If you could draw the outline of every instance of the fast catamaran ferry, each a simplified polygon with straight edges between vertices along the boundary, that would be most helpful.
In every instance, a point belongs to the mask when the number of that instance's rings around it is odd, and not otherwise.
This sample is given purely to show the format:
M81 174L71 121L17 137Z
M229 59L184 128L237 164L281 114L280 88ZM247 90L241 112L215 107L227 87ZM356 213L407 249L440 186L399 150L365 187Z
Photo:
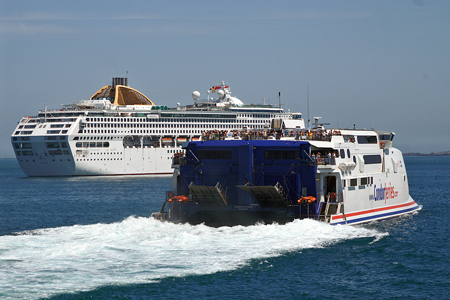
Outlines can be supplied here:
M285 129L281 126L282 120L273 123L277 128L273 130L259 130L248 132L232 132L221 136L209 133L203 142L191 142L184 147L184 151L174 157L174 173L170 190L166 194L166 199L160 212L151 215L156 219L196 224L203 223L211 226L248 225L260 222L270 222L286 223L296 218L309 218L333 224L355 224L395 217L416 212L422 208L409 195L408 179L402 153L391 145L395 132L351 129L326 129L319 125L316 117L316 127L310 130L295 128Z
M253 104L247 105L237 98L232 96L229 86L223 82L210 88L208 92L208 98L201 100L198 90L191 93L195 104L173 108L162 105L157 105L142 93L128 86L128 78L113 78L111 85L104 86L88 100L80 100L76 104L66 105L60 110L40 110L37 116L27 116L22 118L11 136L12 144L19 164L26 175L31 176L113 175L166 174L172 174L171 161L173 154L179 151L183 142L201 140L201 132L208 130L244 130L269 128L272 119L281 119L287 122L295 121L304 125L301 114L286 112L280 107L265 104L257 105ZM213 92L217 97L212 97Z

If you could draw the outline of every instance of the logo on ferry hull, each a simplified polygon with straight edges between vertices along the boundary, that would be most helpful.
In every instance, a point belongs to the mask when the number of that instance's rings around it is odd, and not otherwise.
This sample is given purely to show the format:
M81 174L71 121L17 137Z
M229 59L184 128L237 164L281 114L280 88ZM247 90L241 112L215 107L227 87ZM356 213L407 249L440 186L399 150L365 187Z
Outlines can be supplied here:
M377 188L377 185L374 185L374 195L370 195L369 198L369 200L373 200L378 201L392 199L398 196L398 191L395 191L395 187L393 186L387 187L387 184L385 184L385 188L384 186L383 188L381 184L381 188Z

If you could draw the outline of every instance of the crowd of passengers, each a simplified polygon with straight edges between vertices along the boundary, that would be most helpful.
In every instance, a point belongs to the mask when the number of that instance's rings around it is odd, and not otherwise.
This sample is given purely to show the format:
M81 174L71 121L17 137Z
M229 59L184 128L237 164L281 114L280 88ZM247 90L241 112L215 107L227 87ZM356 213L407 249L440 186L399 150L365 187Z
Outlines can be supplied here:
M341 131L331 130L302 130L298 131L290 130L251 130L249 131L245 130L241 131L235 130L231 131L221 130L212 130L210 131L202 132L202 140L223 140L227 138L240 138L246 140L253 140L258 139L262 140L267 139L278 139L282 137L294 137L298 140L311 140L330 141L333 135L341 135Z

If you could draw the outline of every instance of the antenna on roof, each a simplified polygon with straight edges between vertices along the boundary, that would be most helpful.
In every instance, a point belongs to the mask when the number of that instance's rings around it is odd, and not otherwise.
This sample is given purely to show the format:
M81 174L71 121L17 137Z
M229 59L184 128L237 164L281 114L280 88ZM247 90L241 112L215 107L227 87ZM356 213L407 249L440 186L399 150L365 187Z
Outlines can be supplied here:
M309 86L307 82L307 115L308 121L310 120L309 109Z
M281 114L281 92L279 92L279 111Z
M311 128L310 118L309 111L309 87L307 82L307 123L309 123L309 128Z

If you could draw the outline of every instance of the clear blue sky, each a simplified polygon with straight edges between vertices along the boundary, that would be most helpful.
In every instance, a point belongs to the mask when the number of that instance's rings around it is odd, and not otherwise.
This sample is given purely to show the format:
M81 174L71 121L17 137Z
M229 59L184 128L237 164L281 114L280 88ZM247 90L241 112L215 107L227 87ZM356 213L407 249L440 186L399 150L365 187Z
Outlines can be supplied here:
M310 116L318 116L333 126L391 130L397 133L394 145L405 152L433 152L450 150L450 1L404 0L394 1L115 1L16 1L0 1L0 94L2 107L0 118L0 157L14 157L9 137L22 116L33 115L46 104L50 108L88 98L103 86L109 84L112 77L125 77L128 72L130 86L142 92L157 104L175 106L177 102L190 105L192 91L199 90L203 97L209 87L223 80L228 82L233 93L246 103L261 103L264 96L269 103L277 104L280 91L282 107L307 114L306 88L309 84Z

